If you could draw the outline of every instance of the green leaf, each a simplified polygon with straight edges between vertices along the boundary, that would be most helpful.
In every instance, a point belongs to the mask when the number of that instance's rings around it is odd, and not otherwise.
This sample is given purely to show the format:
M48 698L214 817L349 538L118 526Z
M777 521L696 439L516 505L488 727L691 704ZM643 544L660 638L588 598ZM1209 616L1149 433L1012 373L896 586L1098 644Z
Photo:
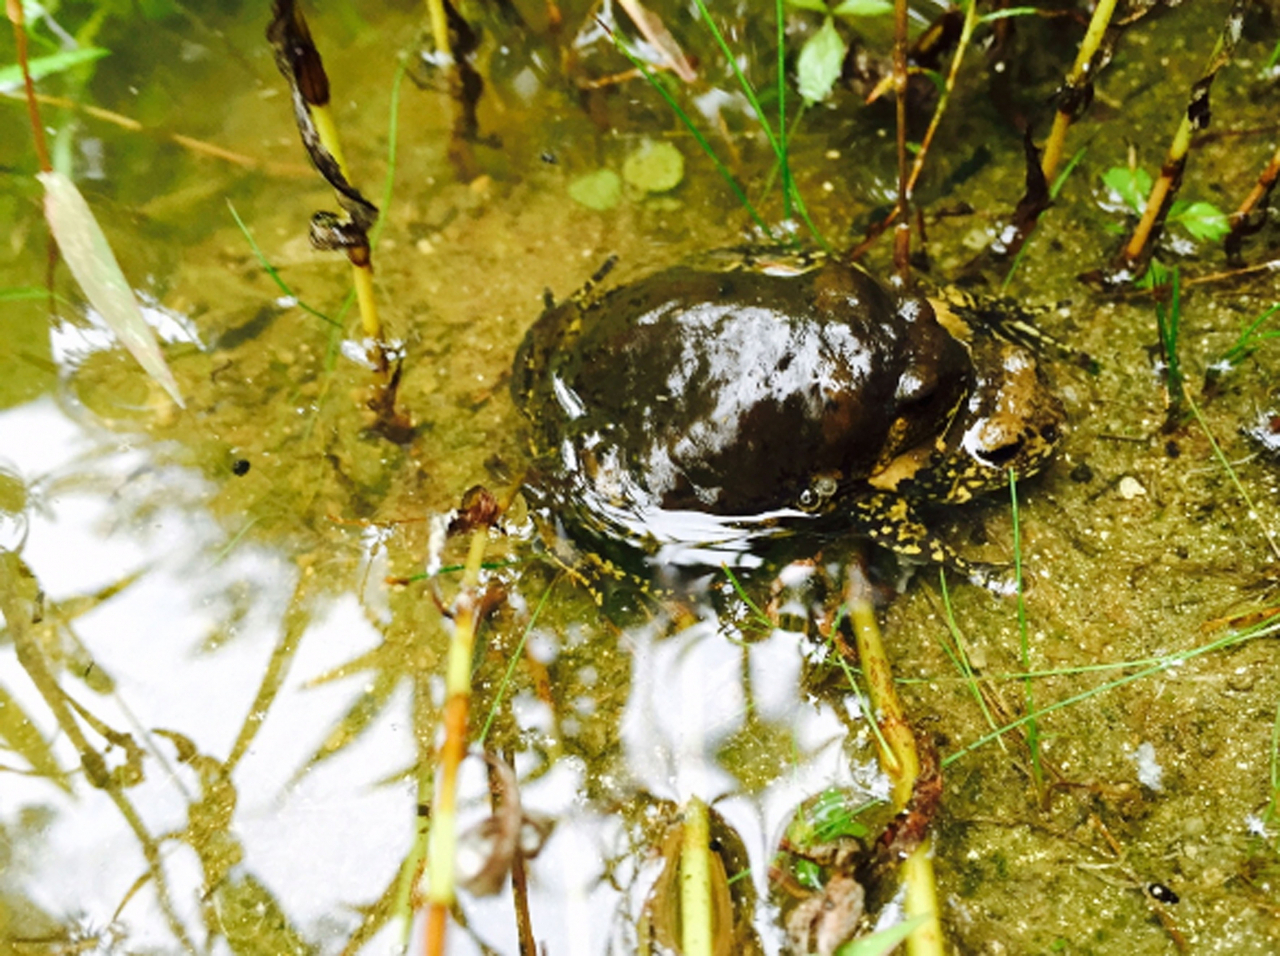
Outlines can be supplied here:
M837 952L837 956L886 956L912 932L930 919L929 914L920 914L908 920L856 940L841 947Z
M99 59L110 54L108 49L97 47L89 47L80 49L65 51L29 60L29 68L34 81L66 70L81 64ZM15 64L0 68L0 88L17 87L24 83L20 65Z
M940 71L923 68L920 68L920 72L928 78L934 84L937 91L940 95L946 93L946 77Z
M149 20L158 20L172 16L179 12L179 8L173 0L139 0L138 5L144 17Z
M1180 223L1196 240L1216 242L1225 237L1231 231L1227 215L1211 203L1199 201L1186 204L1180 210L1176 202L1170 212L1170 220Z
M632 186L650 193L667 192L679 184L684 176L684 162L682 154L676 146L668 142L654 142L646 140L626 158L623 169L623 178Z
M23 301L47 299L49 295L48 290L40 287L8 287L0 290L0 302L13 301Z
M893 5L892 0L842 0L831 13L849 20L855 17L882 17L887 13L893 13Z
M797 63L797 84L799 92L807 105L819 102L828 96L840 74L846 51L846 45L836 29L833 18L828 16L819 30L810 37L800 52Z
M887 929L883 929L836 949L836 956L888 956L895 946L911 935L917 927L921 927L929 921L929 914L921 914Z
M843 0L831 11L834 15L849 19L859 17L868 17L881 16L893 12L894 6L891 0Z
M818 864L803 858L796 858L793 869L794 874L800 884L812 890L820 892L823 886L822 872Z
M828 7L824 0L787 0L787 5L799 9L807 10L824 14L828 14Z
M1137 213L1141 213L1152 186L1151 176L1144 169L1131 169L1127 167L1112 167L1103 174L1103 183L1120 197L1124 203Z
M56 171L36 175L45 188L45 215L63 257L86 297L108 326L117 340L130 352L152 379L162 386L180 407L183 403L178 387L165 361L154 334L142 315L131 287L123 274L105 235L79 190L68 177Z
M1041 11L1035 7L1016 7L995 11L978 17L978 23L987 23L1006 18L1024 16L1033 16L1038 15Z
M1076 152L1056 177L1050 189L1050 199L1056 199L1070 175L1087 151L1087 147L1082 147Z
M596 211L605 211L617 205L621 198L622 190L622 181L617 173L608 169L601 169L580 176L571 182L568 187L569 196L580 204Z

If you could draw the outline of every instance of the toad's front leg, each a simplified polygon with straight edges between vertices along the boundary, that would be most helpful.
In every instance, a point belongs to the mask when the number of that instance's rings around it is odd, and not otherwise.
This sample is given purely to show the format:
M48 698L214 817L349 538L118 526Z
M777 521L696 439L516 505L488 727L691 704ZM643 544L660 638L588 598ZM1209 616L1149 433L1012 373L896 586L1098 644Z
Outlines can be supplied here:
M850 512L856 528L877 544L914 563L934 562L950 568L974 583L1002 596L1016 594L1016 581L1013 570L1010 566L969 561L958 554L922 522L908 499L888 493L878 493L857 501Z

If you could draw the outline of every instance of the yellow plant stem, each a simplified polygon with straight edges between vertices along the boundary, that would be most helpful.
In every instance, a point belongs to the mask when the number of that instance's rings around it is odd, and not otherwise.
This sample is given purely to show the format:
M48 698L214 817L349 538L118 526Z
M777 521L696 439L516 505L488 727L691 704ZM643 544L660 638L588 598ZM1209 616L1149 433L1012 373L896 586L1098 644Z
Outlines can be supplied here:
M451 63L452 58L446 13L444 6L444 0L426 0L437 53L445 60Z
M932 836L922 841L902 864L902 877L906 890L906 901L905 906L907 918L923 915L928 917L927 921L913 930L907 940L907 951L910 956L942 956L946 951L939 916L939 908L933 863Z
M1116 7L1116 0L1099 0L1066 81L1067 88L1077 88L1087 80L1091 62L1102 41ZM1052 181L1064 153L1066 133L1074 119L1070 111L1060 108L1056 113L1049 137L1045 144L1042 160L1042 170L1046 180Z
M342 147L336 124L330 107L328 103L322 105L311 105L312 117L321 142L327 151L333 156L344 176L351 181L348 165Z
M683 835L680 864L681 939L683 956L711 956L713 951L710 825L708 808L700 798L692 797L685 805L683 813Z
M373 287L373 273L369 249L353 249L349 251L353 272L353 280L360 312L363 333L368 339L381 340L382 330ZM312 117L322 145L333 157L348 182L352 180L330 104L311 106Z
M366 250L364 263L353 262L353 276L364 336L370 339L381 340L382 332L374 291L372 266Z
M1160 175L1153 185L1140 220L1123 252L1123 258L1129 262L1135 261L1141 256L1159 215L1164 207L1169 192L1173 185L1174 177L1185 159L1190 145L1192 131L1190 122L1184 114L1164 162Z
M879 748L880 761L892 784L892 801L895 811L902 811L910 802L921 767L914 732L906 718L905 710L897 694L890 666L876 618L869 585L861 567L855 562L850 567L846 597L861 666L867 682L873 715L881 728L883 743ZM943 956L944 950L931 852L931 839L924 839L904 863L902 877L906 890L906 918L922 916L928 920L913 931L906 942L909 956Z
M438 760L439 776L428 842L428 905L425 952L430 956L443 955L448 910L456 900L457 788L458 771L467 749L467 729L472 667L477 620L477 587L487 539L487 529L480 528L472 533L454 624L454 634L450 644L446 673L446 695L442 718L444 737Z

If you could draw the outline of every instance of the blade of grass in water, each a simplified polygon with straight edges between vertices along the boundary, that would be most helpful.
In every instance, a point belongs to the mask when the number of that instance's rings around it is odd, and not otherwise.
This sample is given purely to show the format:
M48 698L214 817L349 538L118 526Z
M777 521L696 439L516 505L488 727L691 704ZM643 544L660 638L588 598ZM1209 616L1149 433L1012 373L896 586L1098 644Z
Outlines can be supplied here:
M1241 483L1235 470L1229 462L1205 421L1197 404L1188 392L1185 397L1194 416L1209 442L1215 456L1226 472L1233 485L1248 509L1248 516L1257 522L1273 554L1280 561L1280 544L1251 497Z
M977 739L941 760L944 769L996 739L1048 714L1074 706L1102 693L1165 672L1206 654L1224 650L1258 639L1270 637L1280 632L1280 621L1270 620L1226 635L1209 643L1166 655L1150 665L1132 673L1042 707L1037 711L1028 713ZM1095 665L1099 667L1107 667L1112 665Z
M1280 817L1280 704L1278 704L1272 730L1270 745L1270 760L1269 764L1270 774L1271 798L1264 818L1273 823Z
M945 652L960 672L965 682L969 687L989 727L995 729L997 725L980 688L977 677L972 668L967 651L962 640L962 636L955 619L947 585L945 571L939 567L939 579L946 622L954 645L954 649L944 641L941 642ZM1003 738L1000 742L1003 748Z
M232 202L228 198L227 205L233 218L258 260L263 269L285 295L293 299L304 312L332 326L340 326L340 323L302 301L280 275L264 254L251 233L239 215Z
M1011 501L1012 531L1017 605L1017 614L1022 662L1025 671L1031 671L1028 632L1024 597L1019 512L1015 471L1011 467L1008 472ZM1025 711L1028 718L1026 736L1026 741L1030 755L1034 782L1038 793L1042 791L1044 777L1040 751L1040 741L1032 681L1028 677L1024 682Z
M785 132L781 131L776 135L768 122L754 89L739 67L738 61L711 17L703 0L694 0L700 13L723 53L754 112L782 169L784 196L790 196L800 217L821 248L829 254L833 251L811 220L806 207L792 179L787 158ZM780 72L779 90L785 94L785 85ZM780 94L780 124L783 98Z
M524 656L524 650L530 634L538 621L556 584L561 579L558 575L546 588L523 630L518 644L513 653L495 694L493 702L476 742L478 748L484 749L491 728L515 671L516 667Z
M109 55L111 51L98 47L88 47L80 49L64 51L30 60L28 65L32 79L36 80ZM0 68L0 90L19 86L23 81L21 67L18 63Z
M641 73L650 85L661 95L712 162L719 173L730 187L756 224L768 238L773 239L772 231L751 203L740 185L717 155L709 143L670 93L643 61L634 54L620 35L605 24L601 24L616 46Z

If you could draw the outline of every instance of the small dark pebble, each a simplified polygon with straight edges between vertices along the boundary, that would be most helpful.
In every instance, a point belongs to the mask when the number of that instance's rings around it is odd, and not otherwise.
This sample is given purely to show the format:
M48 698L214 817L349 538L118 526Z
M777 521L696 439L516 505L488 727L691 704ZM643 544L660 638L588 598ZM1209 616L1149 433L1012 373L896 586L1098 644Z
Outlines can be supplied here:
M1086 462L1081 462L1074 467L1069 474L1070 479L1078 483L1088 483L1093 479L1094 474L1090 466Z
M1163 883L1153 882L1148 885L1147 890L1151 897L1162 903L1172 905L1178 903L1180 899L1177 893Z
M232 466L232 471L235 476L244 476L250 471L251 463L246 459L237 459Z

